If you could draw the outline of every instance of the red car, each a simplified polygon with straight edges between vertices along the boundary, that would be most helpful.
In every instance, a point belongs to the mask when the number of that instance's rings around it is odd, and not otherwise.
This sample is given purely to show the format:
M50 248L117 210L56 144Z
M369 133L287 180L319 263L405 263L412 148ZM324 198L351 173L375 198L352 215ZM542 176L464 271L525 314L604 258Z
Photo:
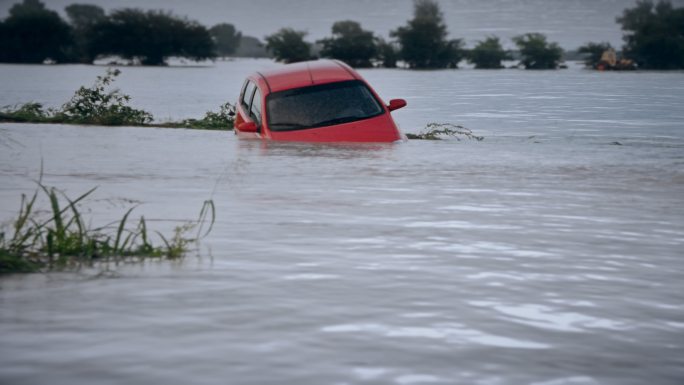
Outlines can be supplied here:
M254 73L247 78L240 94L234 125L236 134L241 138L257 138L282 141L330 142L391 142L402 140L403 136L389 113L407 105L404 99L394 99L386 106L377 94L355 70L340 61L330 60L319 60L286 65L274 70Z

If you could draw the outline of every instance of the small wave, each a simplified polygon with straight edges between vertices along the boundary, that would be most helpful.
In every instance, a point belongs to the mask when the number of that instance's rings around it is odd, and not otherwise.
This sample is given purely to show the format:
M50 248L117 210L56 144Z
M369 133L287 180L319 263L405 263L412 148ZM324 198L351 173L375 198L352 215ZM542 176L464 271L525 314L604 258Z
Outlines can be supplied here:
M480 301L471 301L468 303L474 306L491 308L504 315L510 321L543 329L567 332L582 332L588 329L629 330L628 326L622 322L601 318L593 317L585 314L570 312L560 312L548 306L535 304L511 305L505 305L496 302Z
M362 323L358 324L344 324L325 326L320 330L327 333L366 333L391 338L418 338L442 340L448 343L474 343L489 346L510 348L533 349L546 349L552 347L547 344L485 333L479 330L468 328L463 325L455 323L443 324L436 324L428 326L392 326L383 324L369 323Z

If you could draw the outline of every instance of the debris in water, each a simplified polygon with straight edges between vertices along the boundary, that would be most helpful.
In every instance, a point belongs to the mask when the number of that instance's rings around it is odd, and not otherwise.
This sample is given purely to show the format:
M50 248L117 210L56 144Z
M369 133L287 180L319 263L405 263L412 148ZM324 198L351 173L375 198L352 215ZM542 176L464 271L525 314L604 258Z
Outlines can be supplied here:
M418 134L406 134L408 139L425 140L442 140L448 138L454 138L459 141L464 137L468 139L480 141L484 140L485 137L474 135L471 130L462 126L449 123L430 123Z

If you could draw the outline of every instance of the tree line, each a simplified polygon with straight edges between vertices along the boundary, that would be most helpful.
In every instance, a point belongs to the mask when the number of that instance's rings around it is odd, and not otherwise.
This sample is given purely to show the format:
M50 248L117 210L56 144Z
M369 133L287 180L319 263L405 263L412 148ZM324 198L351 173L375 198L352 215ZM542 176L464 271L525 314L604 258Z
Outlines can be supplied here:
M626 9L615 19L621 26L624 33L623 39L625 43L622 48L621 59L616 66L620 67L620 61L634 62L639 68L663 70L684 69L684 8L674 8L670 2L662 0L656 3L650 0L639 0L635 7ZM610 52L616 57L615 49L610 43L604 42L599 43L591 42L579 48L579 52L586 54L586 65L592 67L600 67L608 64L616 67L615 63L606 63L605 53Z
M358 22L347 20L333 23L330 36L312 43L305 41L306 32L286 27L266 37L264 48L256 38L243 36L232 24L223 23L207 28L194 21L161 11L145 11L131 8L115 10L108 14L98 6L83 4L72 4L65 9L69 21L65 21L55 12L48 9L38 0L25 0L11 7L8 17L0 23L0 62L40 63L49 58L53 61L91 63L99 57L112 55L150 65L162 65L171 56L200 60L232 55L242 46L249 45L249 55L260 55L266 51L277 60L289 63L321 57L339 59L355 67L396 67L398 61L414 69L455 68L465 59L477 68L503 68L503 62L515 58L527 69L554 69L560 66L564 51L557 43L549 42L544 34L526 33L513 38L517 52L506 50L497 36L489 36L468 50L462 39L450 39L443 15L436 0L414 0L414 15L406 24L391 31L388 41L361 27ZM623 60L645 69L684 69L684 8L674 8L669 1L661 0L656 4L649 0L638 0L635 7L626 9L616 20L623 29L625 42L621 54ZM579 48L579 52L587 56L587 65L598 66L605 60L605 52L613 49L610 44L593 42Z
M321 47L320 56L339 59L357 67L370 67L374 62L386 67L395 67L398 60L402 60L409 68L423 69L440 68L457 68L459 62L466 60L477 68L490 69L503 68L503 62L517 57L525 69L554 69L560 66L564 51L557 43L548 41L546 35L539 33L528 33L512 37L517 53L504 49L498 36L491 36L477 42L473 48L467 49L462 39L449 39L446 25L438 3L434 0L414 0L414 16L407 24L389 32L394 41L388 42L361 28L359 23L352 21L337 21L332 27L332 37L316 41ZM668 0L661 0L656 4L650 0L638 0L635 7L626 9L615 21L623 27L625 44L622 48L620 61L613 59L612 69L634 69L634 64L643 69L684 69L684 8L674 8ZM311 50L312 44L304 41L306 33L289 28L284 28L266 38L267 46L277 60L288 62L306 60L312 57ZM577 50L586 57L586 66L597 67L604 65L604 53L612 51L615 57L614 48L608 43L589 42Z
M60 63L91 63L99 57L114 55L148 65L163 65L169 57L175 56L198 60L212 59L220 55L229 55L234 52L242 36L231 24L218 24L208 29L197 22L162 11L146 11L128 8L115 10L108 14L100 7L87 4L72 4L65 8L68 21L63 20L57 12L47 9L40 0L24 0L10 8L8 17L0 23L0 61L15 63L41 63L48 59Z

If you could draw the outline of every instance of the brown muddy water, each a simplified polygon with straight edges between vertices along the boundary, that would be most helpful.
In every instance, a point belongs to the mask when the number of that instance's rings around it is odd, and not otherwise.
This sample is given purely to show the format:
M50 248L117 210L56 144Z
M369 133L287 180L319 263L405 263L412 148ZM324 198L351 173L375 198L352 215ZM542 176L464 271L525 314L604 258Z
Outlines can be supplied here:
M116 219L133 203L155 229L167 232L181 220L195 218L204 199L215 200L217 225L198 250L180 263L152 262L119 266L117 273L98 278L95 271L10 276L0 279L0 384L534 384L538 385L633 384L680 384L684 375L684 150L684 73L599 74L575 68L566 71L543 72L470 70L422 72L371 70L361 72L385 99L404 96L410 105L395 115L405 132L416 132L430 121L459 123L486 137L484 141L413 141L390 145L324 145L263 143L237 140L231 132L20 124L0 124L0 221L10 220L18 208L20 194L32 192L43 159L44 182L76 195L99 186L86 206L94 225ZM119 87L133 96L133 105L152 110L157 117L190 118L236 97L242 78L249 70L276 65L266 61L237 61L206 68L124 68ZM88 83L103 69L77 66L0 66L3 89L0 105L35 100L58 105L81 83Z

